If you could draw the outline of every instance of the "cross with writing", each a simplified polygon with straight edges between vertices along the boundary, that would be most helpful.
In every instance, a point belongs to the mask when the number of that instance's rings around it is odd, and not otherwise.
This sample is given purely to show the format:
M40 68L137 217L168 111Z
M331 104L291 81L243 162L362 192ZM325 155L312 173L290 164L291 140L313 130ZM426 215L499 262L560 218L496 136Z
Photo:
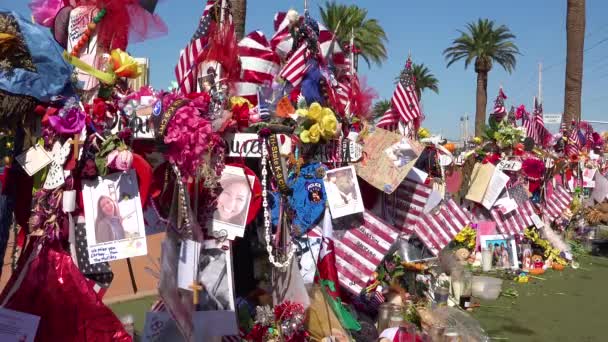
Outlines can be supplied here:
M74 146L74 150L72 158L72 160L77 161L79 156L80 137L80 133L76 133L74 137L70 143Z
M203 288L198 282L194 281L189 287L193 292L193 303L194 305L198 305L199 303L199 291L202 291L203 289Z

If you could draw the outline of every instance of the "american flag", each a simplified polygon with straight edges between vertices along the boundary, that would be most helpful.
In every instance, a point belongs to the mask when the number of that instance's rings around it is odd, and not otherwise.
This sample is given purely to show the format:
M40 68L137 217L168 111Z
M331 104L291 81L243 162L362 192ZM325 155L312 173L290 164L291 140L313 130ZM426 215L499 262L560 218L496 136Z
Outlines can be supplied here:
M575 155L578 155L580 151L580 147L581 141L579 133L578 125L574 125L571 129L569 134L568 139L565 150L567 156Z
M378 121L376 124L376 127L385 129L390 131L394 131L398 129L399 117L397 113L391 108L389 108Z
M182 94L188 94L196 91L196 80L198 72L197 64L201 61L197 60L203 52L208 42L210 34L215 30L215 15L217 0L208 0L202 15L198 26L192 39L181 53L175 70L175 74L178 84L178 88Z
M288 61L283 67L280 73L280 77L289 82L296 88L302 80L308 68L307 59L308 61L308 47L306 43L303 43L295 52Z
M492 219L496 222L496 226L499 233L509 235L518 235L522 233L524 229L534 224L533 223L531 216L535 214L535 210L533 204L528 200L526 200L510 213L503 214L500 208L494 207L490 212Z
M427 214L422 214L416 218L416 222L414 226L414 232L421 240L432 254L436 255L454 239L455 235L471 222L471 217L469 213L465 211L451 199L449 199Z
M414 182L406 178L395 191L396 209L395 216L395 224L403 233L410 234L414 232L414 227L418 219L422 214L426 203L432 192L432 188L422 184Z
M495 116L498 121L501 121L507 113L504 101L507 97L504 92L502 88L500 88L499 91L498 95L495 101L492 115Z
M552 193L545 198L545 203L541 204L541 208L543 215L553 221L561 215L565 209L569 207L571 203L573 198L571 194L562 186L558 184Z
M408 58L405 68L401 74L399 82L395 90L391 100L393 108L399 115L404 124L420 117L421 117L421 112L415 88L415 81L412 74L411 65L412 64L411 59Z
M242 71L241 77L239 82L235 82L235 91L236 95L246 98L254 105L258 103L257 94L261 85L270 85L280 69L280 58L271 48L269 43L264 35L261 31L254 31L241 40L238 45Z
M541 104L535 96L534 101L534 112L533 110L534 118L534 127L536 131L536 135L538 138L538 143L545 144L550 137L551 133L547 130L544 124L543 111L542 102Z

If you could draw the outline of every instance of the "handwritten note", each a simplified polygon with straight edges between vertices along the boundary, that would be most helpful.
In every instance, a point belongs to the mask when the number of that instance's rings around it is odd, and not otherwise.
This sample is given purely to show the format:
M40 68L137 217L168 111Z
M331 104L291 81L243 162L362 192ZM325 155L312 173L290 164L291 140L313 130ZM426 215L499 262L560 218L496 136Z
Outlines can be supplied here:
M118 259L118 253L119 255L118 248L113 245L108 246L103 245L99 246L89 247L89 256L92 264L97 263L110 261Z
M491 209L494 204L506 185L509 180L509 177L497 168L494 171L494 172L486 190L482 201L482 205L487 209Z
M25 152L19 155L15 158L17 161L23 168L29 176L32 176L52 162L52 160L48 153L44 149L44 148L38 145L34 145Z
M513 160L503 160L499 162L500 163L496 166L499 170L504 171L518 171L521 169L522 165L523 164L519 161Z

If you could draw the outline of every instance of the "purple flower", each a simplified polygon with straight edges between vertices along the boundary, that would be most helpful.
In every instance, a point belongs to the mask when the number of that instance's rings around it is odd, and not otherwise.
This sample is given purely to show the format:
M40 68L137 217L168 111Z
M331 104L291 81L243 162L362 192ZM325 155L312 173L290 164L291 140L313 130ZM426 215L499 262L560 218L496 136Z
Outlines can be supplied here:
M63 115L57 115L49 117L49 122L52 127L56 131L61 134L75 134L81 132L85 124L86 114L76 107L73 107L63 112Z

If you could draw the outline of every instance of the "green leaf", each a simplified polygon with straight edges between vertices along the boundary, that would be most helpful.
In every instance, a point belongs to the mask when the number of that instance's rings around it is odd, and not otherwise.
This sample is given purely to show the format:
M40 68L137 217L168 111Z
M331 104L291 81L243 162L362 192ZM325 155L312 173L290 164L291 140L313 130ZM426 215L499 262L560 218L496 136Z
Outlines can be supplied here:
M99 157L99 156L95 158L95 164L96 164L99 175L103 177L103 176L107 175L108 171L108 169L106 165L107 163L107 161L105 157Z

